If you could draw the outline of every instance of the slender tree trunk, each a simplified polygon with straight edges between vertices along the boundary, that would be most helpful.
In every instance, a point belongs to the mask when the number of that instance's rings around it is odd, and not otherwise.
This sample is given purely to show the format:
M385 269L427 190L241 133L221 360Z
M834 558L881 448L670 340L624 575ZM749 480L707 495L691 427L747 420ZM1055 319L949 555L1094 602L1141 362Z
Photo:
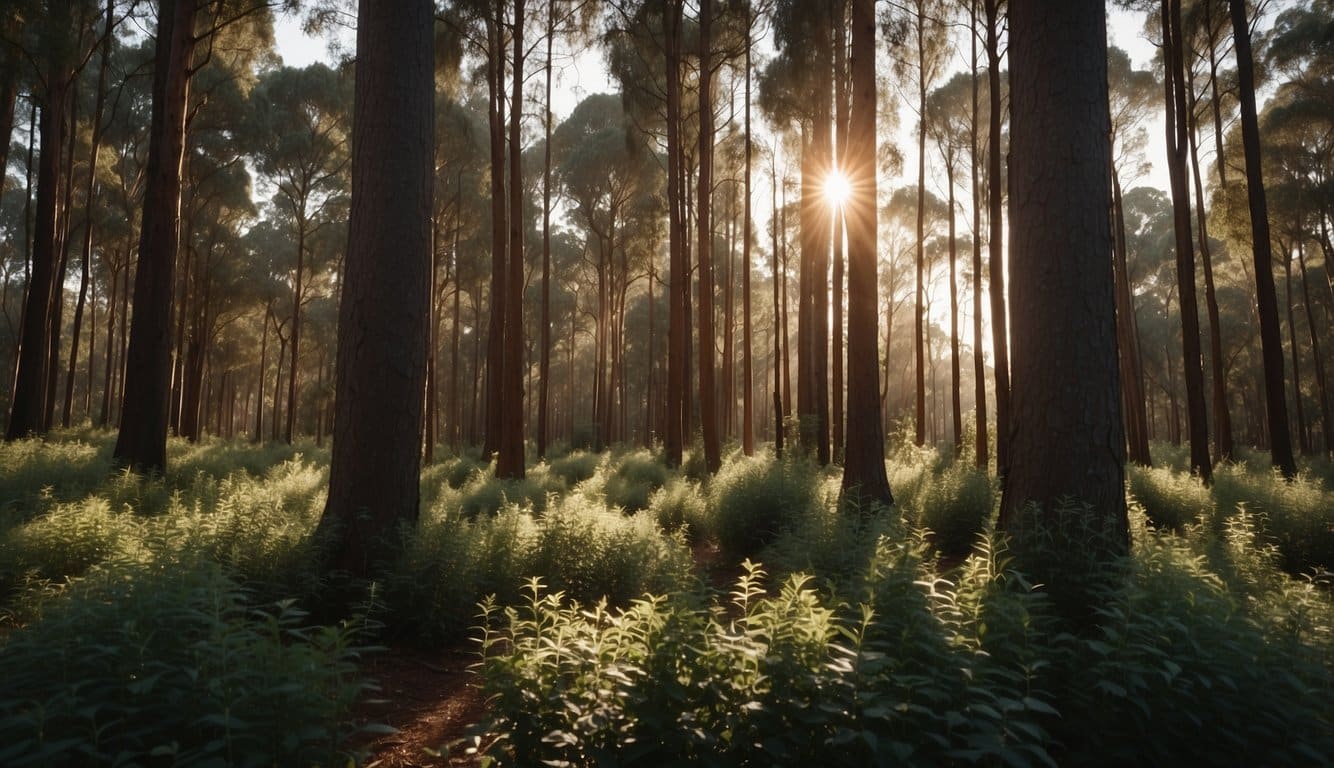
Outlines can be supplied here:
M1299 349L1295 319L1290 250L1280 240L1280 246L1285 278L1285 292L1287 321L1292 368L1292 389L1299 451L1304 455L1310 455L1311 449L1302 394Z
M1187 114L1190 158L1196 205L1196 223L1205 288L1206 308L1209 331L1212 406L1214 418L1214 438L1218 461L1232 461L1234 448L1221 336L1221 323L1213 270L1212 258L1198 148L1198 98L1191 79L1185 81L1189 90L1189 108ZM1225 165L1221 158L1217 164Z
M266 306L266 310L261 337L261 347L259 359L257 393L257 404L255 410L255 416L254 431L250 442L257 444L263 440L263 426L265 371L267 359L267 345L269 321L272 311L272 300Z
M981 192L978 157L979 109L979 88L977 36L977 20L978 0L971 0L969 26L971 74L970 151L971 192L973 225L972 261L974 394L975 404L975 465L984 471L987 467L989 460L985 364L982 342L982 272L981 249L982 230L981 221Z
M845 269L844 239L846 227L845 209L840 208L832 212L833 259L832 278L832 296L833 306L831 316L833 327L831 347L832 357L832 405L830 413L832 432L832 453L835 461L841 461L845 446L844 429L844 311ZM846 72L848 64L848 31L845 26L847 15L847 0L840 0L833 5L832 12L837 15L832 25L834 33L834 77L835 119L834 124L836 153L833 166L839 173L848 174L849 104Z
M1003 236L1002 182L1001 173L1001 129L1002 125L999 32L1001 0L983 0L987 16L986 47L988 58L989 104L988 169L988 192L990 232L989 243L989 292L995 375L997 473L1003 484L1009 468L1010 410L1010 385L1004 261L1002 251L1004 241Z
M420 445L429 300L433 125L433 4L424 0L361 0L358 17L356 82L352 158L352 206L339 317L334 433L328 501L320 523L321 532L334 536L330 564L357 577L370 576L390 560L397 523L415 520L419 511Z
M552 156L551 151L552 117L551 99L552 81L552 52L555 26L557 3L549 1L546 33L545 86L543 196L542 232L543 236L541 294L540 349L540 362L537 425L537 455L539 459L545 458L547 447L549 408L549 388L551 345L550 289L551 254L550 233Z
M785 329L782 323L783 311L782 300L780 296L780 282L784 282L784 275L780 273L779 258L780 227L779 222L777 156L776 150L772 156L771 176L772 180L771 199L773 239L771 253L771 269L773 277L773 361L772 365L774 378L772 394L774 413L774 430L775 452L777 458L782 459L784 444L783 405L782 386L783 352L782 341L785 335Z
M879 418L870 417L878 412L879 381L878 344L876 128L875 33L874 0L852 0L852 100L846 156L852 194L849 203L848 251L849 261L848 334L849 414L842 486L846 497L859 508L874 503L890 505L893 501L885 470L884 441Z
M1186 155L1188 151L1187 108L1184 66L1184 34L1182 29L1181 0L1161 0L1164 63L1168 74L1165 79L1166 141L1174 218L1176 254L1176 272L1181 310L1184 374L1192 474L1197 474L1207 486L1212 480L1212 470L1208 442L1208 425L1205 404L1195 280L1195 263L1191 229L1190 194L1186 177Z
M1273 259L1267 207L1261 167L1260 145L1250 36L1244 0L1229 0L1234 36L1234 48L1237 60L1238 91L1241 107L1242 136L1246 169L1248 202L1250 213L1258 311L1260 324L1268 422L1272 462L1288 479L1296 476L1283 382L1282 344L1272 267Z
M1314 367L1321 414L1321 431L1324 438L1326 453L1334 453L1334 422L1331 418L1330 400L1328 396L1325 364L1320 348L1319 333L1317 332L1304 253L1304 247L1299 243L1297 251L1306 317L1311 340Z
M11 144L10 140L13 130L17 95L20 89L19 72L21 48L10 41L0 41L0 169L8 169L8 154ZM3 196L6 174L0 171L0 197Z
M514 0L512 91L509 131L509 260L505 288L504 348L500 382L501 424L496 475L503 478L523 478L525 473L523 421L523 376L524 358L522 305L523 297L523 259L524 235L521 126L522 118L522 90L524 73L523 36L525 0Z
M1116 308L1116 322L1124 414L1130 461L1146 467L1151 465L1145 406L1142 362L1139 350L1138 334L1135 329L1135 309L1129 283L1122 194L1118 173L1114 164L1111 168L1113 233L1113 274Z
M306 230L305 213L303 209L299 214L298 229L297 258L293 293L292 326L290 337L290 354L287 399L286 423L284 429L284 440L289 446L293 440L298 408L298 399L299 351L301 328L301 308L303 300L303 283Z
M107 1L98 83L92 120L88 175L84 190L84 226L81 251L81 267L79 292L74 315L71 337L71 345L61 426L68 428L71 423L71 414L83 316L89 284L91 280L92 222L93 201L96 188L96 170L102 130L102 121L114 25L114 0ZM91 373L91 352L89 367ZM0 162L0 170L5 167Z
M699 326L699 371L702 426L706 467L710 474L717 473L721 463L716 406L714 359L713 297L711 204L713 151L713 126L711 84L712 74L712 0L702 0L700 13L699 138L700 165L698 177L698 204Z
M954 175L954 163L952 159L947 163L949 267L951 370L951 409L955 458L959 457L963 449L963 426L961 402L961 380L960 347L958 326L959 310L957 268L957 250Z
M1088 524L1106 533L1107 558L1126 552L1129 542L1124 485L1124 441L1118 381L1108 218L1110 150L1107 99L1105 12L1102 3L1046 3L1033 0L1012 0L1010 7L1010 43L1012 117L1011 142L1012 301L1014 328L1014 410L1009 439L1013 452L1001 505L1000 526L1009 529L1022 523L1019 511L1025 503L1036 502L1046 515L1054 515L1070 496L1088 504ZM1079 371L1077 377L1052 376L1052 370Z
M143 473L165 472L168 404L170 389L172 293L180 222L181 178L191 61L196 39L194 35L196 4L194 0L164 2L159 11L159 26L153 89L153 111L138 263L135 281L134 311L130 332L120 429L113 455L117 463Z
M926 354L925 324L926 320L925 291L925 175L927 122L926 117L926 96L925 47L924 38L925 14L924 9L918 6L914 20L918 57L918 113L920 117L918 132L918 161L916 231L914 343L915 387L915 444L921 447L926 441L927 434L925 382Z
M486 404L483 449L483 459L489 461L499 448L502 416L501 399L504 354L505 286L507 247L505 182L504 51L503 17L505 2L496 0L494 17L489 17L488 83L490 90L490 166L492 233L492 264L486 364Z
M743 358L742 391L743 400L742 435L743 453L747 456L754 455L754 392L753 373L751 285L752 267L751 256L752 234L752 162L753 148L751 130L751 72L752 24L751 11L747 5L745 24L745 76L744 101L745 165L744 172L743 255L742 259L743 279Z

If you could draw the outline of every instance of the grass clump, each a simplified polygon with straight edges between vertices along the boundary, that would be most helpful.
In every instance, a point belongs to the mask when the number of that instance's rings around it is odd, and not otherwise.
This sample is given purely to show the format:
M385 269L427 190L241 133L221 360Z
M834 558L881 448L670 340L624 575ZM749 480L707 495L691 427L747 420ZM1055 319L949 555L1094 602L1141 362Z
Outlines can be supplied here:
M269 765L346 762L350 707L366 687L356 676L354 663L362 651L352 626L309 628L291 601L258 606L215 565L165 571L137 566L115 566L96 570L43 610L42 620L14 632L0 648L0 677L7 681L0 699L0 762L6 765L185 764Z

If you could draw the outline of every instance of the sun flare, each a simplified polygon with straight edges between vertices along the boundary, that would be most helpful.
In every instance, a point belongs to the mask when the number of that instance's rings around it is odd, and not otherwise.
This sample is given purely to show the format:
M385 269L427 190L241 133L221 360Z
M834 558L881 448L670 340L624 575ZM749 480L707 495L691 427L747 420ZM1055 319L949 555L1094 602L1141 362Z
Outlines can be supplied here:
M831 207L840 208L844 206L850 197L851 193L851 185L846 175L837 170L831 170L826 176L824 184L824 195L827 202Z

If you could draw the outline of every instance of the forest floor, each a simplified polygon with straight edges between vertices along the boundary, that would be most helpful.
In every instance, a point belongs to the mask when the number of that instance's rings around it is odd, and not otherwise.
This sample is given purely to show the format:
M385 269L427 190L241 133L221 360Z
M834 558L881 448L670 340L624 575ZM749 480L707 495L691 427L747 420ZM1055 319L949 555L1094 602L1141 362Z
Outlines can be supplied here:
M377 685L358 706L357 719L360 723L381 723L395 728L397 732L372 738L365 746L369 752L365 768L422 768L442 766L477 766L477 755L465 753L474 736L473 727L485 718L487 706L471 666L479 660L471 641L441 650L425 651L409 648L392 648L370 657L361 671ZM702 542L691 547L694 569L715 589L726 594L744 570L721 559L716 543Z

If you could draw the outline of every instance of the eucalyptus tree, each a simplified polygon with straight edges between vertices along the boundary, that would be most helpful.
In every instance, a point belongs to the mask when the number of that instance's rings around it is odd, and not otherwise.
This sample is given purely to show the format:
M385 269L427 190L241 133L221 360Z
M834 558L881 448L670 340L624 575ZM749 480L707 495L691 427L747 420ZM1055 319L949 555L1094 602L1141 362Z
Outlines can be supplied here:
M879 419L866 416L877 411L878 382L877 246L877 176L876 149L875 17L873 0L853 0L851 39L852 96L847 153L851 192L847 218L849 247L848 408L853 417L848 422L842 489L860 503L894 503L885 470L883 436Z
M1205 405L1196 284L1194 244L1191 229L1190 191L1187 185L1188 115L1184 60L1186 47L1180 0L1160 0L1162 52L1165 75L1164 81L1167 164L1173 204L1176 239L1176 275L1181 312L1184 378L1186 386L1191 473L1199 476L1206 485L1212 481L1212 466L1209 453L1207 416Z
M928 131L927 96L937 80L943 75L950 51L948 29L945 22L950 8L943 0L908 0L902 11L903 15L893 20L893 33L902 43L896 49L900 55L895 59L895 70L901 79L912 82L917 94L916 110L918 117L918 168L917 189L919 193L917 229L917 260L915 297L914 350L916 392L915 411L915 443L922 446L926 439L926 354L925 325L927 321L925 299L925 209L921 197L925 194L926 142Z
M159 7L153 79L153 98L138 263L136 272L121 421L113 456L115 463L146 473L165 471L171 376L172 331L170 324L180 228L181 170L185 155L191 81L200 68L215 58L226 59L272 45L272 16L268 5L255 0L211 0L203 5L195 0L164 0ZM228 44L218 45L219 35L229 35Z
M1108 219L1110 150L1108 118L1105 10L1101 2L1051 4L1032 0L1012 0L1010 7L1010 44L1012 116L1011 171L1013 370L1014 413L1009 436L1012 453L1001 505L1000 526L1013 530L1022 524L1021 508L1035 502L1050 517L1073 497L1087 505L1087 528L1102 532L1105 550L1093 556L1111 559L1128 551L1129 537L1124 485L1124 443L1118 382ZM1078 372L1067 376L1053 376L1053 371Z
M1109 85L1109 102L1112 154L1111 168L1113 243L1113 270L1117 311L1118 352L1129 460L1144 466L1151 465L1144 385L1143 363L1135 314L1134 295L1130 286L1122 177L1132 179L1140 173L1144 164L1143 152L1148 140L1144 122L1156 104L1157 79L1151 71L1133 69L1127 54L1119 48L1110 47L1108 53Z
M321 228L337 226L348 158L349 89L344 77L320 62L301 68L282 67L264 73L250 95L248 132L253 145L253 160L262 180L273 187L273 203L283 209L284 219L294 228L295 251L291 272L291 308L286 419L283 436L290 445L297 420L303 307L311 300L306 274L311 261L310 240Z
M1247 195L1251 222L1254 274L1264 367L1266 407L1272 464L1288 479L1296 475L1284 388L1284 373L1276 294L1272 272L1273 255L1260 152L1260 141L1255 92L1255 80L1249 21L1244 0L1230 0L1229 7L1233 28L1234 49L1236 57Z
M432 4L426 1L361 0L359 4L351 166L352 201L347 251L339 309L335 412L328 501L318 529L331 538L330 564L355 576L370 576L384 565L398 523L415 520L419 512L421 437L429 297L434 86Z

